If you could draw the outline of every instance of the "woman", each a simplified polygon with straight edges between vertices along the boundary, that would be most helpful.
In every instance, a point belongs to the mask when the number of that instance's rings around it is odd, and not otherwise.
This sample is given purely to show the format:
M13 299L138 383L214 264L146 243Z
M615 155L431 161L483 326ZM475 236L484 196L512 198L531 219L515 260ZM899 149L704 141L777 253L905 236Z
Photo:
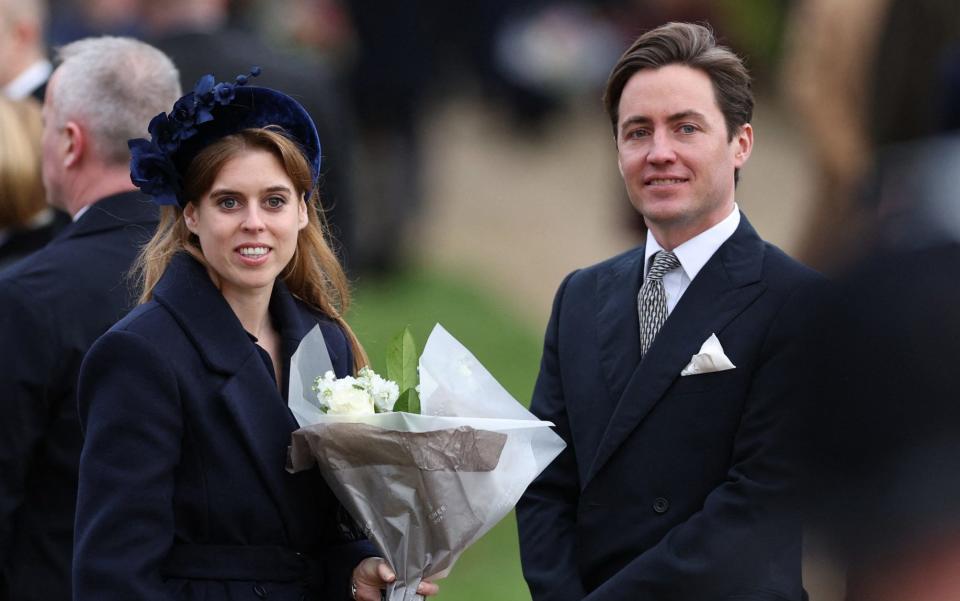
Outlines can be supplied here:
M41 141L42 127L40 107L31 99L20 101L9 100L0 93L0 269L41 248L55 236L69 221L66 215L47 206L41 176Z
M151 140L131 140L133 182L164 206L158 231L141 255L142 304L103 336L87 354L80 376L79 405L85 440L80 467L74 566L75 600L186 599L380 599L380 589L395 576L366 541L344 542L343 512L317 470L292 475L285 471L287 445L296 424L284 401L290 358L304 335L319 323L336 375L345 376L366 363L364 352L340 314L349 299L344 274L325 240L314 206L321 151L313 123L299 104L280 92L245 85L245 76L233 84L215 84L208 75L167 114L161 114L150 123ZM420 594L435 594L437 586L424 582Z

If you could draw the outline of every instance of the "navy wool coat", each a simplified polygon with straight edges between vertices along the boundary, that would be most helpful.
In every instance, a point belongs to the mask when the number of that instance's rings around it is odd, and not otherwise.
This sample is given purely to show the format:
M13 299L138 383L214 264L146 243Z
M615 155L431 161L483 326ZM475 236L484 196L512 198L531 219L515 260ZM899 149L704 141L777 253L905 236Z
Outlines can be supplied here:
M104 198L89 206L86 212L44 248L5 270L0 277L0 601L69 601L77 477L81 438L77 414L76 386L82 360L89 347L136 303L126 276L140 246L150 238L156 226L157 206L147 197L134 191Z
M517 508L523 567L534 601L738 600L795 601L803 598L800 575L800 532L785 509L795 481L787 434L792 409L805 401L803 382L811 377L802 344L809 319L827 292L824 279L761 240L743 216L737 230L710 258L682 296L641 361L636 297L643 278L643 247L567 276L556 297L531 410L543 419L553 421L568 446L528 489ZM715 333L736 369L688 376L680 373L710 335Z
M376 554L368 542L347 537L341 509L317 469L290 475L285 471L287 448L296 423L264 357L198 261L183 253L175 257L155 289L153 300L137 308L97 341L83 362L79 387L79 413L85 436L80 465L74 565L75 601L103 601L139 599L272 600L292 601L348 598L351 571L362 558ZM285 368L303 336L319 322L337 377L351 373L353 356L343 331L333 322L294 298L279 281L271 298L270 315L282 339Z

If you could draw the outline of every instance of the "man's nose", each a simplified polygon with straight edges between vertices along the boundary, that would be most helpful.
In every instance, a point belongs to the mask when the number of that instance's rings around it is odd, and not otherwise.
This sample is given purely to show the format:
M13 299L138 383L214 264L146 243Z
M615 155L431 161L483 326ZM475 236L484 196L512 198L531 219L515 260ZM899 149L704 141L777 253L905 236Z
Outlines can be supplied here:
M674 142L666 131L660 130L655 132L650 138L650 146L648 150L647 161L653 163L661 163L676 161L676 156L674 148Z

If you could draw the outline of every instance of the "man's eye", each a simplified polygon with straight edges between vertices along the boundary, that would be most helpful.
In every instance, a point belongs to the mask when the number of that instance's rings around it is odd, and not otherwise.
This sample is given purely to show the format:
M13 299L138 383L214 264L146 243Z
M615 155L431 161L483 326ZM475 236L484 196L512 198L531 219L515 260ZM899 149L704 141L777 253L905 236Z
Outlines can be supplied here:
M686 134L692 134L696 132L697 128L692 125L686 124L679 127L680 132Z
M631 130L627 132L627 138L632 139L642 138L648 136L648 130L640 128L641 129L637 129Z

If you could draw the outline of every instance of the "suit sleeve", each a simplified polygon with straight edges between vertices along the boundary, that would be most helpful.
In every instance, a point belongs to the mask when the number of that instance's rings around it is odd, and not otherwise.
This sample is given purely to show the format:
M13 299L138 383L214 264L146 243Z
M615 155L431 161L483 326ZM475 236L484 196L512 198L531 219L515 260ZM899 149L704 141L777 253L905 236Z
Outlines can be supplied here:
M0 344L5 348L0 365L0 432L0 565L6 564L13 542L15 515L24 498L27 474L34 454L53 416L54 402L59 399L58 392L52 388L52 384L60 381L56 373L58 358L55 351L59 346L54 332L50 331L49 322L29 300L29 293L9 279L0 284Z
M555 299L551 317L547 328L541 365L531 404L531 411L541 419L553 422L567 446L530 486L522 497L516 508L523 572L534 601L570 601L582 599L585 594L576 561L576 519L580 486L559 367L558 350L560 313L565 289L572 274L561 284Z
M172 599L161 578L160 567L174 539L173 495L175 467L180 459L183 424L177 379L167 363L146 339L125 331L110 331L94 345L82 365L78 393L81 424L85 437L80 463L74 562L74 601L104 601L138 599Z
M809 323L824 305L825 283L818 281L812 285L802 286L787 298L773 319L761 348L758 366L753 374L735 440L727 478L708 495L702 509L674 528L654 546L639 556L584 598L589 601L632 601L670 598L687 599L718 598L735 592L746 594L757 586L755 582L757 567L773 563L772 558L795 557L798 590L790 592L790 598L801 599L799 580L800 558L800 527L789 509L797 476L789 441L789 419L796 405L807 400L804 382L815 379L805 342L815 324ZM753 590L758 599L782 599L773 593Z

